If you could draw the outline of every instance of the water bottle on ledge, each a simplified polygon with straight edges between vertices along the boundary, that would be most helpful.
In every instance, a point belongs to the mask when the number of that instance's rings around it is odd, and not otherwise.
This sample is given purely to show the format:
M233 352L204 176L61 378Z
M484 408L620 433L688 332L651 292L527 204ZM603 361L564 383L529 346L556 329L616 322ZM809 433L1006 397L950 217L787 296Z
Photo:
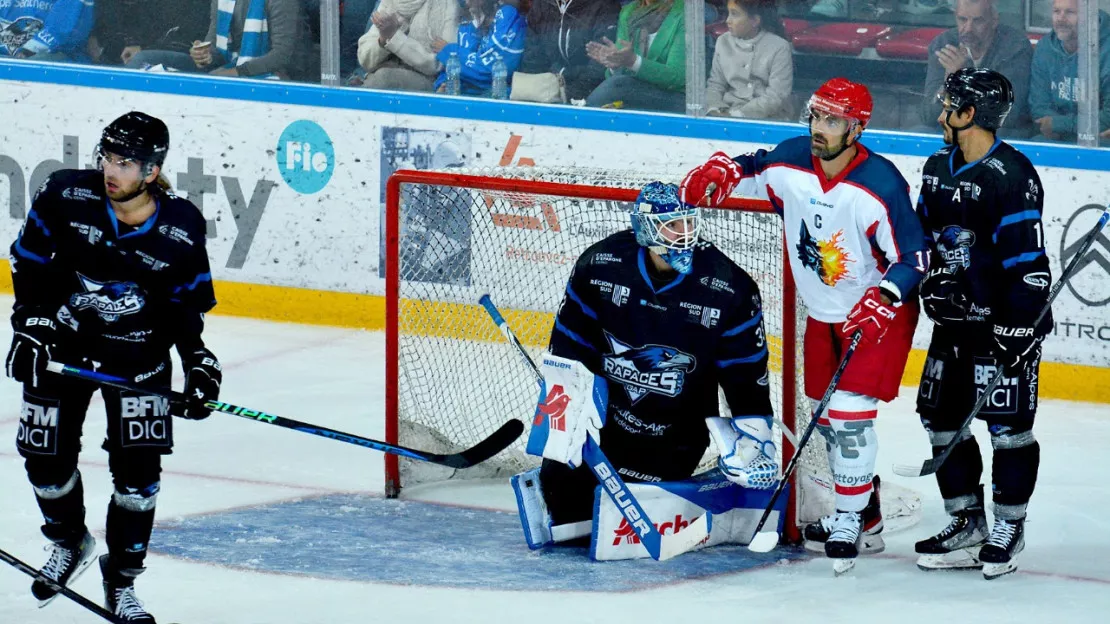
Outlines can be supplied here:
M461 62L458 56L457 52L451 52L445 66L446 78L446 93L449 95L460 95L461 91Z
M506 65L501 57L497 56L492 67L492 99L507 100L509 95L508 88L508 71Z

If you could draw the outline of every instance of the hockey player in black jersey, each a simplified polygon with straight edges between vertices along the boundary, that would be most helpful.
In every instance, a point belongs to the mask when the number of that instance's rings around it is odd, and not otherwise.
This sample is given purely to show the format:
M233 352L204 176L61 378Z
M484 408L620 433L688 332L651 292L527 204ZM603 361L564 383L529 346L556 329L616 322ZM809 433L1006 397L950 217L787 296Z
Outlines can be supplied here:
M62 170L51 175L35 196L25 224L11 248L15 301L12 319L14 338L6 360L6 374L23 384L23 405L16 443L45 521L41 531L51 543L51 554L42 574L66 586L92 562L96 542L86 527L82 479L78 466L82 426L95 386L45 371L50 360L90 367L158 389L169 388L171 377L170 348L176 347L186 373L185 391L194 401L180 409L160 397L102 387L108 425L104 444L114 485L106 520L107 554L100 557L107 607L123 622L154 623L135 596L134 580L142 571L153 524L163 455L172 452L174 415L197 420L210 415L203 403L217 398L222 374L218 361L201 340L204 316L215 304L206 246L205 221L195 205L172 194L160 171L170 145L166 124L144 113L131 112L107 125L97 148L98 170ZM47 584L36 580L31 590L43 607L58 594Z
M564 414L560 400L574 401L573 385L588 398L591 386L607 386L608 404L599 404L589 419L566 418L565 429L572 433L580 423L582 435L557 460L547 451L541 469L514 478L524 518L528 501L531 515L543 514L559 541L559 527L591 519L597 481L580 459L587 430L625 479L634 482L678 481L691 477L713 437L722 458L718 465L729 479L747 487L768 488L776 485L778 469L771 434L772 411L767 376L768 351L764 334L760 296L755 281L711 243L699 237L700 209L679 202L677 186L654 182L644 188L632 211L632 229L616 233L591 246L578 258L554 323L545 365L557 360L577 382L564 383L541 401L540 412ZM733 418L719 418L718 385L723 389ZM528 537L533 548L546 542Z
M917 400L918 410L935 452L954 439L961 440L937 472L937 479L951 522L940 534L915 544L922 569L981 568L988 580L1016 570L1016 556L1023 549L1026 508L1034 490L1039 464L1039 446L1032 431L1037 404L1041 341L1053 324L1049 313L1034 327L1035 319L1048 300L1051 279L1042 223L1043 191L1038 174L1026 156L995 136L1014 103L1011 82L994 70L966 68L950 74L939 97L944 107L938 119L948 146L931 156L924 166L921 192L917 209L931 247L932 265L920 289L925 312L935 324ZM993 528L988 532L981 479L983 465L977 441L968 429L957 430L1000 365L1006 375L978 415L988 423L993 451Z

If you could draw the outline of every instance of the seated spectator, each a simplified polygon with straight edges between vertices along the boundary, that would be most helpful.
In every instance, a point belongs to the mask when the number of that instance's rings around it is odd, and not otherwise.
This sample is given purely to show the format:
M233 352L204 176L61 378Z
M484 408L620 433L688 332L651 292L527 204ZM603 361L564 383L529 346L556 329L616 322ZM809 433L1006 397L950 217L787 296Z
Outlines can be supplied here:
M710 73L708 77L706 101L707 115L729 117L787 119L791 117L790 100L793 84L793 69L792 48L785 38L785 31L774 0L729 0L727 23L729 30L717 39Z
M94 21L93 0L41 0L37 2L0 2L0 56L41 61L60 61L83 62L88 60L85 50Z
M211 7L208 33L203 41L195 41L187 53L164 50L144 50L134 55L126 64L127 68L141 69L159 65L171 70L222 76L303 80L307 78L305 69L309 64L308 30L300 0L211 0Z
M608 68L607 77L587 98L587 106L656 110L682 113L685 109L685 37L684 0L634 0L622 8L618 21L616 45L609 38L587 44L587 55Z
M496 0L466 0L466 6L473 20L459 25L457 31L457 43L450 43L441 39L434 42L432 46L441 67L445 65L452 52L457 53L461 64L460 85L462 94L479 95L489 95L492 87L492 68L496 58L500 57L507 67L509 79L520 64L526 37L526 21L513 4L505 3L501 4ZM446 73L444 68L436 76L435 89L443 93L446 89Z
M936 96L941 89L947 76L959 69L969 67L992 69L1005 75L1013 85L1015 100L1013 108L1002 126L1004 136L1014 130L1027 136L1030 123L1028 103L1030 66L1034 50L1024 33L1000 22L995 0L956 0L955 9L956 27L941 33L930 43L925 84L920 113L921 122L932 129L936 129L941 106Z
M358 40L358 62L367 73L363 86L378 89L431 92L440 67L432 47L434 41L455 39L459 23L459 4L457 0L383 0L371 17L373 26Z
M1029 103L1035 129L1042 138L1073 142L1077 139L1078 93L1078 0L1054 0L1052 14L1052 32L1042 38L1033 55ZM1099 130L1101 138L1110 138L1110 64L1110 16L1100 10L1099 15L1099 71L1100 75L1099 102Z
M589 57L586 50L587 41L600 41L604 38L614 39L620 7L618 0L534 0L527 16L528 34L520 71L533 74L550 73L560 75L565 85L566 97L571 100L584 100L605 78L606 68Z
M96 0L96 19L92 34L89 38L88 53L93 62L112 65L126 64L136 54L145 49L155 49L187 52L192 42L204 36L208 27L208 13L210 0Z

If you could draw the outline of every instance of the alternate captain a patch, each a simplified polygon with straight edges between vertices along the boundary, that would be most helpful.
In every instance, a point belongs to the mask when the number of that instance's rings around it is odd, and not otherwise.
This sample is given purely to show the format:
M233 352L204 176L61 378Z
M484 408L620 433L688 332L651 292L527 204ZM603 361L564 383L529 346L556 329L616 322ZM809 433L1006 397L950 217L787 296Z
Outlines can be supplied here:
M651 344L638 347L634 347L619 340L606 332L605 336L613 353L603 355L603 367L605 376L623 386L633 405L649 393L654 393L669 397L674 397L680 394L684 386L686 374L694 370L696 363L695 357L670 346Z

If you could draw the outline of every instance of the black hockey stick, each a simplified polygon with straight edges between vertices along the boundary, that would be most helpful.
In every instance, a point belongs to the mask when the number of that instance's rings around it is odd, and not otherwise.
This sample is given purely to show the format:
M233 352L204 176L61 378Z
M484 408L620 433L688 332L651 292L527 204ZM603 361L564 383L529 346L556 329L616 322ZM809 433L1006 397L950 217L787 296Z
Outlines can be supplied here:
M114 624L125 624L124 621L89 599L63 585L58 584L42 574L40 570L34 568L0 548L0 559L14 568L38 581L45 583L53 589L57 590L64 595L89 611Z
M1033 323L1033 327L1037 326L1050 310L1052 302L1075 271L1084 254L1088 251L1105 225L1110 218L1110 208L1106 208L1103 212L1094 229L1089 232L1057 282L1052 287L1047 301ZM895 464L892 471L900 476L919 477L935 473L962 439L958 434L930 459L923 461L920 466L903 464ZM958 432L968 428L1004 377L1005 368L1000 366L978 398L970 412L956 431Z
M816 428L819 418L829 403L850 360L862 339L862 330L857 330L853 335L847 348L818 406L813 412L809 423L798 443L793 456L787 466L761 518L756 526L754 535L748 546L749 550L762 553L771 551L779 542L780 537L777 530L762 531L777 501L797 466L803 450Z
M400 456L459 469L471 467L488 459L505 449L520 436L524 429L523 423L515 419L507 422L489 436L474 446L457 453L447 454L436 454L363 437L219 401L207 401L205 407L214 411L344 442ZM163 396L175 404L188 404L187 396L174 391L155 389L134 384L123 378L66 365L51 361L46 367L51 372L142 394Z
M680 533L661 534L605 455L591 437L587 436L583 454L583 460L597 479L605 492L637 535L652 558L658 561L665 560L687 551L708 538L711 520L707 512L693 521ZM543 385L543 375L491 299L486 293L480 297L479 301L494 322L530 369L538 384Z

